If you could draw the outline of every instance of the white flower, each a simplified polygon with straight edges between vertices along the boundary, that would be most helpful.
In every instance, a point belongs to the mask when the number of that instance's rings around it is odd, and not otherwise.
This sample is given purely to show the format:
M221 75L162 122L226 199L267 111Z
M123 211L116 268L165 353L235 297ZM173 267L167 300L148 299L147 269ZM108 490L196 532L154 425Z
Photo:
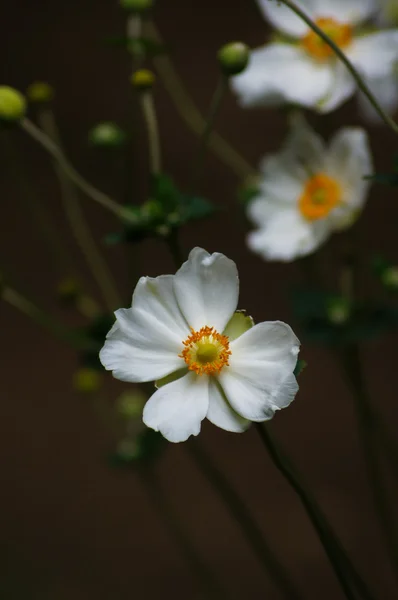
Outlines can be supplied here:
M266 106L288 103L296 104L325 113L335 109L355 93L355 83L351 75L327 44L287 7L274 0L257 0L264 15L281 34L290 39L275 42L254 50L248 68L241 74L232 79L232 85L242 106ZM301 9L322 28L344 52L364 78L371 85L391 75L398 57L398 29L368 33L361 32L357 27L370 18L377 8L374 0L296 0Z
M289 405L294 398L298 388L294 373L300 343L289 326L281 322L264 322L253 326L251 318L236 310L238 300L239 282L235 263L220 253L209 254L203 249L195 248L175 275L166 275L155 278L144 277L140 279L134 292L131 309L117 309L115 322L100 353L100 359L105 368L113 371L114 377L127 382L145 382L157 380L158 388L145 405L143 419L146 425L162 433L171 442L185 441L190 435L198 435L202 420L207 417L212 423L228 431L243 432L252 421L260 422L272 418L275 411Z
M284 147L280 153L266 157L261 166L262 175L258 194L248 206L248 215L258 229L248 235L248 246L254 251L269 260L290 261L313 252L336 230L344 229L353 223L364 205L369 184L363 177L372 173L371 156L365 131L358 128L343 128L335 135L327 148L322 140L306 123L303 118L296 118Z

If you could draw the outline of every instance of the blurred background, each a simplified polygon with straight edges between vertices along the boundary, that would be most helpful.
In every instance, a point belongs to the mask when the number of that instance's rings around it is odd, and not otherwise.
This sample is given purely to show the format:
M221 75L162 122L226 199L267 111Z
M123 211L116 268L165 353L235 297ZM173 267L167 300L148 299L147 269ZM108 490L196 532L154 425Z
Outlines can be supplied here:
M108 458L115 444L105 424L96 415L89 397L74 392L72 380L78 366L76 353L3 303L0 308L2 401L0 405L1 556L0 565L0 596L6 600L105 600L150 599L168 594L177 599L201 597L188 563L159 516L148 492L133 470L111 469ZM54 108L66 152L80 172L113 197L123 199L124 166L88 145L88 131L100 120L129 123L131 59L124 49L105 45L106 36L124 35L126 16L115 0L14 1L3 10L0 41L1 83L24 91L32 81L47 80L56 90ZM271 428L299 466L359 569L377 592L377 598L396 599L392 575L374 516L358 441L351 396L328 348L304 344L301 355L309 365L300 378L301 389L291 408L276 415ZM199 440L241 495L273 548L306 599L332 600L343 597L324 553L298 500L271 463L254 429L240 436L224 432L205 422ZM61 275L32 218L31 205L41 201L50 209L94 298L100 296L75 244L62 211L57 181L48 156L20 131L0 135L2 217L0 243L1 266L34 300L72 326L81 322L57 304L55 290ZM236 524L183 446L169 444L156 467L161 486L196 548L232 599L280 598L284 597L265 574ZM222 208L211 220L185 226L181 237L186 252L196 245L226 254L238 264L241 283L240 305L258 321L279 319L288 321L301 336L289 310L289 290L301 279L298 266L267 263L249 252L243 241L247 228L236 200L239 181L215 156L208 154L201 192ZM254 47L266 41L269 32L253 1L158 1L154 17L178 70L199 108L206 113L218 78L216 52L223 43L239 39ZM255 166L265 153L278 149L286 130L285 114L277 110L240 110L232 94L226 98L215 126ZM374 185L365 211L355 227L364 262L377 250L398 262L397 237L398 208L395 189ZM162 141L164 168L183 189L190 184L190 169L198 141L186 127L159 81L154 90ZM397 336L393 333L361 346L372 400L394 429L398 413L395 377ZM84 197L83 210L106 255L127 307L135 284L129 277L124 246L105 247L103 236L120 228L116 218ZM148 165L145 128L138 115L131 164L135 203L146 201ZM159 241L146 241L135 249L138 274L155 276L174 271L173 261ZM377 170L388 171L396 146L393 135L383 127L368 127ZM354 100L335 113L311 120L326 137L341 125L362 125ZM320 252L324 284L332 289L337 283L336 254L343 240L337 235ZM110 399L127 388L107 375L106 389ZM365 268L361 274L361 290L373 293L375 284Z

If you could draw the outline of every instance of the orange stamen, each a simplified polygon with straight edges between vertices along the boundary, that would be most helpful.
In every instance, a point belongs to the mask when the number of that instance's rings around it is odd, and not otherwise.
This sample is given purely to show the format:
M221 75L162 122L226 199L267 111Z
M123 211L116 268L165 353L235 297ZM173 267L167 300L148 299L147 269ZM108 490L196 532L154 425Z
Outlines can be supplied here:
M336 207L341 201L341 188L338 182L324 174L320 173L307 180L304 191L299 200L299 208L301 213L307 220L312 221L326 217L332 209Z
M185 360L189 370L195 371L199 375L208 374L206 375L218 374L225 365L229 365L229 357L232 353L229 349L229 337L220 334L212 327L204 326L198 332L191 328L191 334L186 340L182 342L185 347L179 356Z
M339 22L332 18L320 18L315 21L316 25L321 29L341 48L348 46L351 42L353 37L353 33L351 25ZM328 59L334 55L334 51L317 33L311 30L300 40L300 45L314 58L320 61L323 61Z

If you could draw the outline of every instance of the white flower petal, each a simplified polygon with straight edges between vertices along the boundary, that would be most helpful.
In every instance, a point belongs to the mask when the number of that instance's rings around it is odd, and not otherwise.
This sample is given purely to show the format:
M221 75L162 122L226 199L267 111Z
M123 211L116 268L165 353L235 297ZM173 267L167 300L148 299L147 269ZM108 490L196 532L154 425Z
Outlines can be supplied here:
M276 410L288 406L294 398L298 388L297 382L293 374L299 349L299 341L289 326L281 322L264 322L255 326L231 343L231 351L230 366L223 369L218 377L230 405L244 418L254 421L263 421L271 418Z
M189 373L183 377L158 389L149 399L144 407L143 420L146 425L156 431L160 431L165 438L171 442L182 442L192 435L198 435L201 428L201 422L205 418L209 405L209 379L205 376L198 377L195 373Z
M216 379L210 377L209 388L209 406L207 414L207 419L215 425L227 431L240 433L246 430L249 426L250 422L237 414L229 404L219 384Z
M369 78L378 78L391 75L395 65L398 60L398 29L383 31L357 37L348 48L346 52L348 57L362 74Z
M246 70L241 74L232 78L231 84L238 97L239 102L243 107L264 106L273 106L285 103L298 104L310 108L316 106L329 92L333 83L333 68L327 63L319 63L311 59L300 47L292 45L279 43L273 43L255 50L251 54L251 60Z
M311 175L315 172L322 170L324 161L325 145L321 136L317 134L315 130L311 128L305 118L300 114L295 114L290 123L290 130L283 147L286 157L291 157L290 163L288 163L290 172L290 164L294 162L301 166L303 172L307 178L309 174Z
M345 65L336 59L333 70L333 82L328 95L320 101L317 108L320 113L327 113L332 111L339 107L353 95L356 89L356 86L354 80Z
M398 76L394 71L391 75L373 79L367 78L366 83L375 96L378 102L388 114L393 114L398 107ZM364 117L372 123L382 123L382 119L362 91L360 89L358 98L360 109Z
M196 330L204 326L214 327L218 332L222 332L237 307L239 288L239 283L237 269L235 263L220 253L209 254L201 248L194 248L191 252L188 259L175 275L174 286L176 297L181 310L190 326Z
M178 354L183 346L170 349L162 344L168 338L154 338L149 334L154 332L149 329L147 337L143 337L139 334L132 336L124 334L117 321L107 338L99 356L101 362L106 369L112 371L114 377L122 381L133 382L147 382L161 378L185 366L183 359L179 358Z
M331 216L338 226L342 223L350 223L350 215L357 212L364 204L370 184L364 177L372 173L373 169L371 152L366 131L360 128L343 128L331 140L327 161L327 174L339 181L343 189L343 205L333 212Z
M315 0L313 9L315 18L333 18L340 22L354 25L362 22L366 20L376 11L375 0Z
M284 149L279 153L266 156L260 163L260 170L263 175L260 182L259 189L259 197L265 197L276 201L281 204L284 203L288 206L295 202L302 193L303 186L308 177L308 173L298 161L290 149Z
M247 240L248 247L253 251L259 254L267 260L291 261L302 256L306 256L318 248L327 238L330 232L330 225L327 219L322 219L312 222L308 222L302 217L298 210L289 210L281 211L272 218L260 229L252 232L248 235Z
M270 22L273 27L290 36L295 37L302 37L307 33L309 28L305 22L301 19L290 9L278 1L270 0L257 0L257 3L265 18ZM298 5L311 17L313 13L310 8L302 5L299 1ZM307 5L309 4L307 0Z

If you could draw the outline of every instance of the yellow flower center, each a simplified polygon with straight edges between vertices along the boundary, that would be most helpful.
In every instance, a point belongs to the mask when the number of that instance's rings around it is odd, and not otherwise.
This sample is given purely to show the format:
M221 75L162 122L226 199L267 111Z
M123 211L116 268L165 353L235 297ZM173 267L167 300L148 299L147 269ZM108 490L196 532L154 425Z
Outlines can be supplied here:
M302 194L299 200L299 208L301 213L307 220L312 221L326 217L332 209L336 207L341 201L341 188L338 182L324 174L320 173L307 180Z
M229 349L229 337L220 334L211 327L206 326L197 331L191 329L191 334L183 343L185 348L179 356L185 360L189 370L195 371L199 375L205 374L210 375L215 373L219 373L224 366L229 364L228 360L231 353Z
M352 27L348 24L342 23L332 18L320 18L315 21L319 28L323 30L335 43L338 47L343 48L347 46L351 43L353 35ZM314 58L320 61L325 61L334 55L334 51L330 47L319 35L312 30L310 30L301 40L300 45Z

